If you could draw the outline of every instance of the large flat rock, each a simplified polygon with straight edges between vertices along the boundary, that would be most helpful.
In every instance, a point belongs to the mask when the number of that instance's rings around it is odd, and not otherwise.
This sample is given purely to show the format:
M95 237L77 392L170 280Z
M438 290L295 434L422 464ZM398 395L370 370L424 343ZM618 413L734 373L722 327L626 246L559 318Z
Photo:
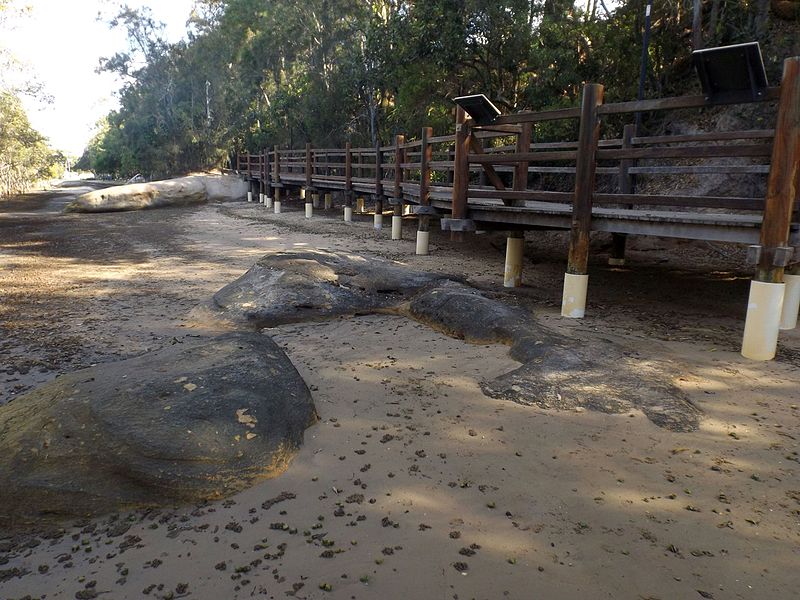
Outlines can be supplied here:
M346 315L366 314L393 309L426 287L447 279L444 275L416 272L387 260L348 253L323 250L292 250L271 252L263 257L241 277L216 293L213 298L214 307L227 318L259 327L273 326L284 323Z
M220 498L245 488L257 479L276 476L284 470L302 442L305 429L318 419L306 385L283 351L269 337L254 333L237 333L177 345L121 362L101 365L58 378L0 408L0 524L15 525L41 521L46 516L83 516L138 506Z
M81 195L64 208L65 212L91 213L96 212L113 212L185 206L204 203L210 200L237 200L246 196L248 184L237 177L226 175L192 175L190 176L155 182L123 185L97 190Z

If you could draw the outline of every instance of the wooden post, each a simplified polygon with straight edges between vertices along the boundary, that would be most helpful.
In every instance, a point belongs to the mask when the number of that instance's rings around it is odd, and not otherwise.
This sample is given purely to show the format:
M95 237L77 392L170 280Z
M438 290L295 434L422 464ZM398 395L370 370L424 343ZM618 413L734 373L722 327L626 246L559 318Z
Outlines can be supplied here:
M308 191L313 187L313 167L311 147L311 143L306 143L305 148L305 186Z
M352 198L353 194L352 179L352 147L351 142L348 141L345 146L345 194L346 206L352 207Z
M268 192L267 186L268 172L267 164L268 166L268 152L267 148L262 148L261 172L260 181L260 200L262 204L264 202L264 198Z
M274 212L278 215L281 211L281 189L280 166L280 155L279 148L276 144L274 148L274 161L273 165L274 171L273 181L274 193L273 202Z
M345 204L343 208L343 217L345 222L352 222L353 207L352 172L352 151L351 142L347 141L345 147L345 162L344 167L345 188L344 192L345 198Z
M467 121L466 112L460 106L456 108L455 137L455 142L453 162L453 180L451 210L451 218L456 219L466 219L468 204L469 172L469 151L472 140L470 125ZM451 231L451 241L463 241L463 232L457 231Z
M778 248L787 246L792 213L800 195L800 56L785 59L781 88L766 198L760 235L761 252L755 276L756 281L779 283L783 281L784 267L775 264L776 252Z
M612 233L612 246L610 256L608 262L609 266L623 266L625 263L625 255L627 235L620 233ZM629 170L634 164L633 159L621 159L618 174L618 181L619 193L624 194L630 194L633 190L633 182ZM636 124L625 124L623 131L621 149L628 149L632 147L632 139L636 132ZM626 206L631 209L631 204Z
M754 279L751 284L741 355L754 360L771 360L775 356L785 293L784 270L790 258L789 233L793 211L800 196L800 57L785 59L783 72L767 190L760 235L760 245Z
M405 141L404 135L396 135L395 140L394 173L393 207L392 226L392 240L400 240L402 236L403 195L402 186L404 170L401 165L405 162L405 153L402 147Z
M265 195L270 196L271 165L270 162L270 151L268 147L264 149L265 155L265 164L264 168L265 172Z
M583 91L580 128L576 164L576 172L569 253L567 273L585 275L588 271L588 258L592 203L594 188L597 149L600 131L600 122L597 110L603 100L603 86L599 84L585 84Z
M521 161L516 164L514 169L513 186L513 191L525 191L528 186L528 175L529 161ZM522 123L521 130L517 137L516 150L517 153L528 153L532 150L530 148L532 137L532 123ZM514 200L510 202L504 201L504 204L515 206L525 206L524 200Z
M395 139L395 159L394 182L394 198L400 202L400 214L396 210L395 214L402 215L402 200L403 196L402 183L404 179L403 175L404 170L401 166L405 161L405 149L401 147L405 143L405 139L404 135L397 135Z
M375 219L374 224L376 229L380 229L382 226L383 208L384 201L383 180L382 157L380 142L378 139L375 146Z
M599 84L586 84L583 89L577 157L568 263L565 276L561 316L572 318L582 318L585 313L586 297L588 281L588 259L596 164L596 156L600 131L600 121L597 108L602 104L604 87Z
M430 164L432 157L432 147L427 140L432 137L433 131L431 127L423 127L421 135L420 160L420 167L419 206L424 210L418 217L417 246L416 253L419 255L428 255L429 245L430 215L424 212L430 205L430 187L431 175Z
M419 201L421 205L428 206L430 203L430 188L431 176L430 163L432 159L432 146L428 143L428 139L432 136L432 128L428 127L422 127L420 157L420 197Z
M455 161L455 144L448 146L447 155L447 160L448 162L452 161L453 165L453 169L448 169L447 177L447 181L450 186L454 185L455 173L454 169Z

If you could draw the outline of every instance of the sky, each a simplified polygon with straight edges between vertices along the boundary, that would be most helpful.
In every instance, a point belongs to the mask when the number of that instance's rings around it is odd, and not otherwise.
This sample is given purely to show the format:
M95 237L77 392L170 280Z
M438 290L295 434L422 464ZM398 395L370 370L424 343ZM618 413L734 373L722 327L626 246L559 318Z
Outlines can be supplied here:
M19 0L18 4L31 6L31 14L1 26L0 43L24 64L25 73L34 76L45 86L44 92L53 98L49 105L30 98L22 98L32 125L50 140L50 146L78 157L92 137L97 121L119 105L114 93L121 88L121 81L110 74L95 73L100 57L109 57L127 48L124 31L110 31L105 23L97 21L98 12L109 13L118 2L103 0ZM166 23L166 38L173 43L186 36L184 28L195 0L126 0L131 7L150 6L156 20Z

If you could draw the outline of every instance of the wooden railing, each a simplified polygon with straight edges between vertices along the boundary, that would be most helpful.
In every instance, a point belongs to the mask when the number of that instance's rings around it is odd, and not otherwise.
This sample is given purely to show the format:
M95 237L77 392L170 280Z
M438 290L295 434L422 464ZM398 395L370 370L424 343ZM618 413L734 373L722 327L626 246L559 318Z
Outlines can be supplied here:
M774 133L772 129L699 133L678 135L636 136L632 125L626 126L622 138L585 140L582 148L579 141L532 142L529 123L577 118L578 109L501 116L503 126L478 127L465 120L462 126L469 130L466 162L457 168L456 135L433 136L428 130L416 141L406 141L400 135L393 145L368 148L321 149L308 146L304 149L275 149L255 154L238 154L236 170L271 187L298 187L404 199L409 202L423 204L431 198L468 206L471 201L486 199L501 200L504 205L522 205L525 201L573 203L576 190L554 190L536 186L530 179L544 176L575 177L579 156L593 150L588 156L595 175L616 179L616 192L591 191L592 205L625 205L723 209L728 210L763 210L765 198L658 195L631 191L631 178L677 175L742 174L767 175ZM599 105L595 115L632 113L639 103ZM687 105L679 97L648 102L649 111ZM719 158L749 159L741 163L695 164L699 161ZM515 136L518 143L483 147L484 143ZM453 190L456 170L465 180L465 186ZM763 101L776 100L779 88L771 88ZM676 160L693 164L673 164Z

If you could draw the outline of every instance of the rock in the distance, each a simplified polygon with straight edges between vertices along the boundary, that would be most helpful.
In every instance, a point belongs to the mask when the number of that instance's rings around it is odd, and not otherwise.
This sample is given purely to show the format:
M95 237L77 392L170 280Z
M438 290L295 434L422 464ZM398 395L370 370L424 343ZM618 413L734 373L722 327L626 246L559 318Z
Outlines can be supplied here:
M81 195L65 208L65 212L89 213L94 212L112 212L151 209L166 207L186 206L203 203L209 200L239 200L247 194L247 183L234 176L216 175L192 175L185 177L147 183L138 183L112 187L94 191Z
M0 524L13 526L40 522L45 517L84 516L144 505L150 506L223 497L249 486L255 479L273 477L284 470L303 440L304 430L318 419L308 388L286 355L269 337L253 333L234 333L204 340L181 343L142 356L65 375L22 396L0 409Z

